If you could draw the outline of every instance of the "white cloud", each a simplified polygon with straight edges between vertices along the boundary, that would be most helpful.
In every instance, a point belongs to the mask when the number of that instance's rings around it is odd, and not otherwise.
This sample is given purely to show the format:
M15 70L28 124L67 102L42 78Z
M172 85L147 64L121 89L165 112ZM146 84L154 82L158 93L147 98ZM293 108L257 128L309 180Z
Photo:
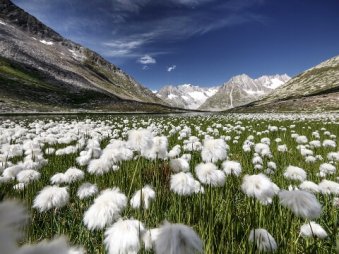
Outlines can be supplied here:
M145 65L148 64L154 64L156 63L156 59L155 59L149 55L147 55L147 54L143 56L138 59L137 62L138 62Z
M173 65L167 68L168 73L169 72L170 72L176 69L176 65Z
M144 65L143 67L142 65L142 70L148 70L150 68L146 65Z
M106 42L102 44L107 47L108 47L108 49L106 55L108 55L114 57L120 56L124 56L128 55L136 49L140 47L144 44L145 41L143 40L131 40L121 39L123 40L119 40L112 42Z

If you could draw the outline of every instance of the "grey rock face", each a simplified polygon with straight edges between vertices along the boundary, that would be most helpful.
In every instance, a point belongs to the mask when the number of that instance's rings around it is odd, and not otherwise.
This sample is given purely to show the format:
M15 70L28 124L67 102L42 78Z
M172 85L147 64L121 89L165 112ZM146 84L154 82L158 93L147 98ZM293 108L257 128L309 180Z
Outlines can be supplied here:
M275 89L279 87L289 80L291 78L286 74L280 75L264 76L254 79L245 74L243 74L236 76L232 77L229 81L219 88L219 90L202 105L201 105L200 109L205 110L209 110L216 111L228 109L249 103L250 102L257 100L266 95L270 93Z

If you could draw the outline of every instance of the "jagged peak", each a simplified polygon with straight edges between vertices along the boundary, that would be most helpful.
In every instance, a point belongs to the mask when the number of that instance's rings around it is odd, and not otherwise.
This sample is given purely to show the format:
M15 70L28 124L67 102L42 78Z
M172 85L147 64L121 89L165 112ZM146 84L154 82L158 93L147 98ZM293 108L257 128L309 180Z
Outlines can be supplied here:
M37 37L41 39L47 38L52 39L55 41L64 41L63 37L55 31L44 24L36 18L19 7L9 0L1 0L0 5L0 17L8 22L24 31L28 32Z

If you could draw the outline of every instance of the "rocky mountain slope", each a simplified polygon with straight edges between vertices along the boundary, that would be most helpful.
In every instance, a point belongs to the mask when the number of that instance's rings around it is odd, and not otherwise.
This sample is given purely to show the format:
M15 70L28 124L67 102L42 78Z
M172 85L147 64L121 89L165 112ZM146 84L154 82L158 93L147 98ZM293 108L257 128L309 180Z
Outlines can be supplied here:
M138 83L131 77L96 53L78 44L66 39L8 0L0 0L0 111L7 111L23 110L28 111L44 111L73 109L98 110L130 110L139 109L141 104L150 103L157 107L161 107L166 104L149 90Z
M178 107L189 109L196 109L200 107L208 98L214 95L217 91L219 87L215 87L207 88L196 86L189 84L182 84L184 85L172 86L166 86L160 89L156 94L160 98L165 101L169 104L173 106Z
M260 100L238 108L234 109L234 111L268 111L312 111L335 110L339 110L339 56L336 56L319 64L319 65L307 70L296 76L284 85L280 87L267 96Z
M206 100L204 104L201 105L199 109L204 110L218 111L235 107L246 104L253 101L257 100L262 97L270 93L288 81L291 78L286 74L280 75L264 76L254 79L245 74L241 74L243 75L234 76L227 82L222 86L219 89L215 94Z

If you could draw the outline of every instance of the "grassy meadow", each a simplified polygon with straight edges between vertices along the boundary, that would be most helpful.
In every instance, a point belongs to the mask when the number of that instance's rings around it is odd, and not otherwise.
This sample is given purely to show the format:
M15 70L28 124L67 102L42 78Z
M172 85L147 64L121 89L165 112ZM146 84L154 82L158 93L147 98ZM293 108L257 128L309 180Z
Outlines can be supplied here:
M89 230L84 223L84 214L103 189L118 187L127 197L128 203L119 216L124 219L133 218L142 222L147 229L158 228L166 220L172 223L179 223L192 227L202 241L204 254L225 253L260 253L259 246L249 240L251 229L264 228L274 237L277 245L275 253L334 253L336 249L336 239L338 235L338 205L334 204L335 197L339 194L339 187L334 186L329 193L320 187L314 194L322 207L321 216L312 220L319 224L327 233L327 237L303 237L300 232L301 226L311 221L297 216L291 210L281 205L278 194L273 195L271 203L264 204L255 197L250 197L242 189L244 175L264 174L282 190L298 189L303 180L294 180L283 175L287 167L292 165L303 169L307 175L306 179L313 182L317 185L325 179L338 183L338 161L329 153L338 153L339 131L339 116L334 114L238 114L231 115L207 114L205 115L171 115L131 116L111 115L67 117L61 116L30 118L2 118L0 126L0 166L0 175L10 166L16 165L30 157L35 162L34 148L30 153L24 144L28 140L35 141L40 146L43 158L47 161L35 169L41 174L40 178L20 188L16 187L19 182L15 176L9 179L3 176L0 182L1 200L16 199L22 201L27 208L31 219L24 229L24 236L19 244L34 243L60 235L65 235L73 245L81 246L89 253L106 253L104 242L106 228L93 230ZM176 145L180 145L180 152L170 158L148 158L132 148L133 156L127 160L122 159L114 163L117 167L102 174L92 174L88 172L88 165L79 165L77 159L82 151L87 149L88 140L96 140L100 146L95 148L101 153L113 140L128 141L130 130L136 130L140 128L147 129L155 136L165 136L167 140L166 149L168 153ZM177 173L170 167L170 161L188 153L189 172L197 179L196 166L204 161L201 154L205 139L223 139L227 145L227 157L213 162L225 175L225 182L220 186L201 183L203 190L189 195L180 195L171 190L171 176ZM72 166L84 171L84 178L70 183L62 183L57 185L68 187L69 199L65 206L42 212L33 207L34 199L44 187L51 184L51 177L58 173L63 173ZM135 192L147 185L151 186L155 192L155 197L148 210L142 205L135 209L129 203ZM99 191L96 195L82 200L77 195L78 188L85 182L95 184ZM223 161L235 161L240 163L241 171L239 175L223 172ZM320 176L319 167L325 163L334 165L337 171ZM270 151L263 154L254 151L257 143L267 143ZM76 147L76 151L57 155L55 151L70 146ZM196 150L190 152L188 139L195 136ZM142 244L139 253L155 253L154 249L146 250ZM277 166L268 172L268 162L274 162ZM287 151L278 151L278 145L286 145ZM314 140L320 141L320 148L309 143ZM263 163L253 163L253 158L259 156ZM19 152L8 152L16 144ZM298 136L305 136L307 140L298 140ZM333 140L329 142L329 146L324 145L324 140ZM46 153L47 148L53 148L51 154Z

